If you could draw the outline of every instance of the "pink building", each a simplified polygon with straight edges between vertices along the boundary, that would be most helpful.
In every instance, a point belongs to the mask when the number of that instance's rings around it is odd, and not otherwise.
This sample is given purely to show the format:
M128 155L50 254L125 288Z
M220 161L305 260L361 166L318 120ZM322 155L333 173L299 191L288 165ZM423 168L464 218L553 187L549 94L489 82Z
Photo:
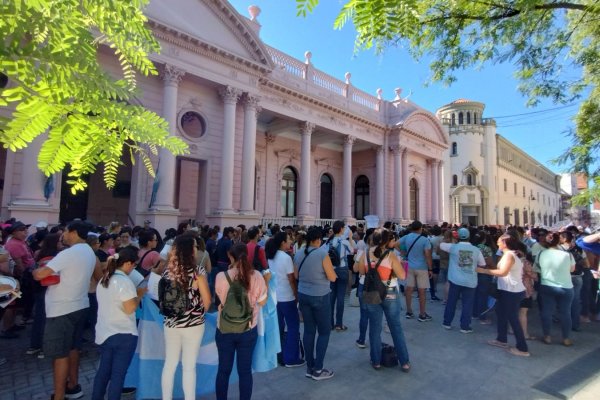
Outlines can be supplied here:
M448 135L433 114L402 98L400 88L392 101L365 93L352 85L350 72L341 81L312 66L310 51L301 61L268 46L259 37L258 8L250 7L251 19L242 16L225 0L182 0L171 2L153 0L147 10L149 24L162 46L162 53L151 56L161 72L159 77L139 78L140 103L163 116L170 124L171 135L181 136L189 145L190 154L177 158L162 150L154 162L158 169L158 188L153 195L153 181L139 161L132 165L126 156L114 190L104 188L100 171L90 176L88 192L73 196L64 183L66 174L52 176L53 192L44 191L46 180L36 168L36 158L40 143L35 142L24 151L16 153L3 151L0 155L0 177L4 179L2 190L2 218L15 217L27 223L43 219L53 223L79 217L104 225L113 220L136 225L149 218L159 230L176 225L178 221L192 219L200 223L227 225L235 223L251 224L276 220L283 223L323 223L331 219L359 220L370 214L379 216L380 220L408 221L415 218L434 223L443 220L443 159L449 143ZM111 71L120 74L119 64L107 49L101 49L101 62Z

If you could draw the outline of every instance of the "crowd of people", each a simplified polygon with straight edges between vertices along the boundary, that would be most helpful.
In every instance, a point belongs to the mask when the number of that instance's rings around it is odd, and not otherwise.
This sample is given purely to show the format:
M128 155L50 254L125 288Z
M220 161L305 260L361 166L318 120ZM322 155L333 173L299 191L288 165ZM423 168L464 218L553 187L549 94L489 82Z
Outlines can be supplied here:
M381 333L389 328L400 370L407 373L412 368L401 322L402 317L425 323L434 320L427 312L428 299L445 303L441 326L451 331L457 307L461 301L460 333L473 333L472 320L491 325L490 305L495 308L497 335L487 343L518 356L530 356L527 341L536 339L528 331L528 310L535 306L540 308L543 343L553 344L552 321L560 322L560 344L571 347L573 334L600 314L597 277L600 257L600 233L590 233L571 225L555 233L541 228L440 225L428 226L416 221L405 227L389 222L380 227L349 226L338 220L330 227L278 226L195 227L185 221L161 235L147 220L143 226L121 226L117 221L104 228L81 221L50 227L43 221L32 227L14 219L3 224L0 252L0 275L17 279L22 297L1 310L1 340L18 338L26 325L31 322L29 356L52 359L54 375L54 399L80 398L84 395L79 381L79 352L85 337L99 345L100 359L91 399L116 399L136 389L122 386L137 345L138 327L135 315L146 289L147 278L154 273L184 289L185 310L164 316L165 360L161 378L162 398L172 399L176 367L181 361L184 398L195 399L197 358L205 328L205 313L217 311L218 319L215 340L218 353L218 369L214 388L218 399L226 399L235 358L239 382L239 398L252 398L252 355L257 339L258 310L267 302L269 285L274 285L281 342L280 364L288 368L306 367L306 377L316 381L333 378L334 370L325 366L330 333L349 330L344 323L345 298L350 294L358 297L360 316L356 346L361 349L368 347L371 366L376 370L382 368ZM245 318L241 326L231 316L232 303L240 292L244 297L238 317ZM418 299L418 313L412 312L415 289ZM515 346L508 345L509 331L515 336Z

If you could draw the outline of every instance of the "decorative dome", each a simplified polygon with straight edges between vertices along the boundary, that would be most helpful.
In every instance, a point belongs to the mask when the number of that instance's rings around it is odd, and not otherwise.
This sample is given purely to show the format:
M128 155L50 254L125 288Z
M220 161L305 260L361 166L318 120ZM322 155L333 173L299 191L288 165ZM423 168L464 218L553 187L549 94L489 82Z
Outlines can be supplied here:
M457 104L473 102L473 101L468 99L462 98L460 98L450 103L451 104Z

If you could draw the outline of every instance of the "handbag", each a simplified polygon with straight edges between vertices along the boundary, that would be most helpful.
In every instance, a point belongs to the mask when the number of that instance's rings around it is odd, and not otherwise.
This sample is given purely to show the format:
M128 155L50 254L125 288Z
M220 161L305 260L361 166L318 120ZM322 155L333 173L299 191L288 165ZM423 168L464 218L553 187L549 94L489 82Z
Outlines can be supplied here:
M381 356L381 365L385 367L390 368L397 366L399 364L397 354L394 346L389 345L385 343L382 343Z

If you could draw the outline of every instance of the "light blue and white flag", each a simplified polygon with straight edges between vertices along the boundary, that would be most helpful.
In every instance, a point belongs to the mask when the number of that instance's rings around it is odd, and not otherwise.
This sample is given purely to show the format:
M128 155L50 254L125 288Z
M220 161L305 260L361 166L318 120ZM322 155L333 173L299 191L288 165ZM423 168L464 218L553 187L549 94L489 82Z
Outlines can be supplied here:
M162 397L161 390L161 378L165 355L163 324L163 318L156 305L148 296L144 296L137 314L139 321L139 338L137 348L127 373L125 387L137 387L136 399L158 399ZM266 305L261 309L258 325L258 338L253 357L253 372L265 372L277 367L276 355L280 350L280 340L275 301L269 294L269 299ZM201 396L214 392L218 363L218 354L215 341L216 323L216 313L207 313L205 320L205 330L197 360L197 370L196 395ZM181 363L176 369L173 398L183 398L181 367ZM238 378L235 367L230 378L230 383L236 382Z

